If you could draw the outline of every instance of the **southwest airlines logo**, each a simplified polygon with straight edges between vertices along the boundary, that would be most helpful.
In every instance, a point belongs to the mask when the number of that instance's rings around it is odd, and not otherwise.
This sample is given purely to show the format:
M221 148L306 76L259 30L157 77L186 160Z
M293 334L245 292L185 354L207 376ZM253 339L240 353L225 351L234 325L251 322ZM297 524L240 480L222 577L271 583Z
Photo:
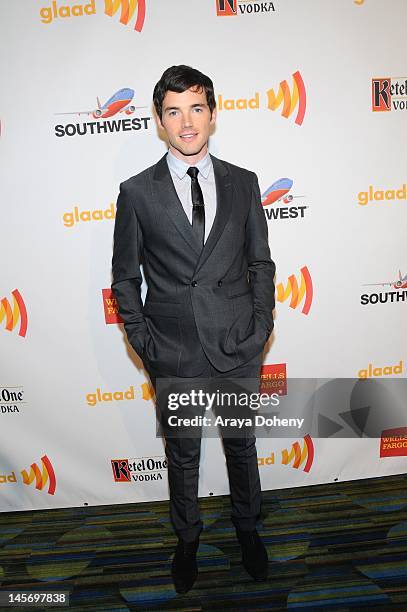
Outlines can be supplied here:
M133 131L146 130L149 128L150 116L142 116L139 112L137 117L130 118L129 116L134 114L137 109L144 109L148 107L144 106L134 106L133 101L135 90L128 88L122 88L117 91L102 104L98 96L96 98L96 107L68 112L60 112L55 114L60 115L87 115L92 120L79 123L73 123L59 124L54 127L56 137L83 135L107 134L122 131ZM110 118L124 112L125 118L110 120Z
M146 108L146 106L135 106L131 103L134 97L135 91L129 88L122 88L117 91L102 105L98 96L96 98L97 107L92 109L69 112L55 113L58 115L86 115L91 116L96 119L102 119L111 117L119 113L123 112L127 115L133 114L137 108Z
M296 71L293 75L293 81L292 92L286 80L281 81L277 95L275 93L273 89L268 90L267 94L268 98L268 109L275 111L282 105L281 115L288 119L298 106L297 114L294 122L298 125L302 125L306 110L306 90L303 80L299 71Z
M284 302L289 298L290 298L289 306L294 309L300 306L301 302L304 300L301 312L306 315L309 314L313 299L313 285L311 276L308 269L305 265L300 271L301 275L299 284L294 274L289 276L286 286L282 283L278 283L276 288L277 296L277 301Z
M110 17L114 17L116 13L120 13L119 22L126 26L133 22L134 15L135 17L134 30L140 33L143 28L146 14L146 0L104 0L105 14ZM41 21L45 24L50 24L56 19L68 19L94 15L97 13L96 6L96 0L91 0L87 3L80 3L76 2L74 5L66 4L60 4L57 0L53 0L51 6L42 7L39 12Z
M261 196L261 200L264 207L268 207L272 204L277 204L277 206L273 206L269 208L265 208L265 213L268 220L277 219L300 218L304 218L306 209L309 207L305 205L296 206L291 204L295 198L300 199L305 196L299 195L294 195L290 192L293 185L293 180L288 178L281 178L273 183ZM278 204L282 204L284 206L278 206ZM285 206L285 204L289 204L289 206Z
M297 441L292 444L291 449L283 449L281 452L281 465L287 465L298 470L300 469L305 472L310 472L314 458L314 445L311 437L308 433L303 439L302 448L300 443ZM269 456L265 457L258 457L258 466L269 465L275 465L275 453L271 452Z
M35 480L35 488L42 491L48 483L48 494L54 495L56 488L56 476L52 465L48 457L45 455L41 457L42 467L42 472L37 463L31 463L29 474L24 468L21 472L24 484L29 485Z
M26 334L28 322L27 310L23 299L17 288L12 293L13 299L12 306L6 296L0 301L0 326L3 322L7 331L13 331L19 324L18 335L24 337Z

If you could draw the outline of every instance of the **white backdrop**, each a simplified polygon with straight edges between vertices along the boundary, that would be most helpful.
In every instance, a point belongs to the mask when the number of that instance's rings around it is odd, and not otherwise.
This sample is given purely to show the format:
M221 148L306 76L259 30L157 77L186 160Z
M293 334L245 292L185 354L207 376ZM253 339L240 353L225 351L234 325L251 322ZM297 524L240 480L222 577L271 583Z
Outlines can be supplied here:
M407 6L404 0L277 0L273 2L226 0L223 13L221 0L134 1L0 0L1 95L0 102L0 136L3 263L0 284L0 327L2 358L0 385L0 487L1 511L166 499L168 492L162 440L155 438L155 413L145 372L114 317L114 304L109 298L111 263L115 205L119 183L160 159L166 145L159 139L152 112L152 89L165 68L174 64L189 63L212 77L221 107L210 149L214 155L257 172L263 194L281 178L288 192L265 205L272 254L277 266L277 301L275 330L263 363L290 377L356 377L365 369L370 377L405 376L407 281L391 284L407 273L404 242L407 224L405 130L407 114L405 26ZM394 423L396 443L387 457L380 457L381 439L260 439L257 444L263 489L310 484L404 472L407 465L407 420ZM218 440L203 441L200 495L228 493L224 456ZM98 117L93 114L123 88L133 108Z

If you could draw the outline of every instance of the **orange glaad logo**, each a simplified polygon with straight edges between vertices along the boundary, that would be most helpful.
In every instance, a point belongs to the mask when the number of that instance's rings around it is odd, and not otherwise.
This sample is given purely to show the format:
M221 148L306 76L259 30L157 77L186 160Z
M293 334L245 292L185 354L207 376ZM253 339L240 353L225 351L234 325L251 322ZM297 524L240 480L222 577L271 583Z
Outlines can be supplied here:
M289 465L295 469L301 469L303 471L308 473L311 469L314 458L314 445L311 437L308 433L303 439L302 444L302 449L300 442L296 441L292 444L291 449L283 449L281 452L281 465ZM259 457L258 462L259 466L266 465L275 465L275 453L271 452L269 456L265 457Z
M301 275L299 284L294 274L289 276L286 286L279 282L276 287L277 301L283 302L290 298L289 306L294 309L298 307L303 300L304 300L301 312L306 315L309 314L313 299L313 283L308 269L305 265L300 271Z
M54 495L56 488L56 476L52 465L48 457L45 455L41 457L42 467L42 472L36 462L31 464L29 474L24 468L21 472L24 484L29 485L35 480L35 488L42 491L46 486L48 481L48 494Z
M146 4L145 0L105 0L105 14L111 17L120 9L120 24L128 25L137 9L137 15L134 27L134 30L141 32L144 24L146 9Z
M13 331L19 323L19 328L18 335L25 337L28 323L27 310L23 299L18 289L12 290L13 301L12 306L5 296L0 303L0 325L5 319L5 327L7 331Z
M277 94L277 96L272 88L267 91L269 109L275 111L282 105L281 115L288 119L298 106L295 123L300 126L303 122L306 110L306 90L303 80L299 71L296 71L293 75L293 86L291 91L286 80L281 81Z

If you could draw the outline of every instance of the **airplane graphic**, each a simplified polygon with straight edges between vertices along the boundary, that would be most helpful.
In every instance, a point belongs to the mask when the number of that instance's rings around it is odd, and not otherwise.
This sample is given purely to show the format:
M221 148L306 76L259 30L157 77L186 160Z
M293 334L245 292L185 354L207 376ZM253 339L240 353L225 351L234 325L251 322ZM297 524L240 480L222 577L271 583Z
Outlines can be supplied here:
M124 112L128 115L134 113L136 109L142 108L146 108L146 106L135 106L131 104L135 93L133 89L126 88L122 88L109 98L105 104L101 105L99 98L97 96L97 108L92 110L57 113L59 115L70 115L75 114L79 115L84 114L91 115L95 118L107 118L115 115L120 112Z
M285 203L290 203L294 198L303 197L301 196L294 196L288 193L292 187L293 184L293 180L288 178L281 178L276 181L262 194L261 199L263 206L267 206L276 202L282 201Z
M399 276L398 280L388 281L381 283L376 283L364 284L364 286L381 286L388 285L392 286L396 289L402 289L407 288L407 274L403 276L400 270L399 271Z

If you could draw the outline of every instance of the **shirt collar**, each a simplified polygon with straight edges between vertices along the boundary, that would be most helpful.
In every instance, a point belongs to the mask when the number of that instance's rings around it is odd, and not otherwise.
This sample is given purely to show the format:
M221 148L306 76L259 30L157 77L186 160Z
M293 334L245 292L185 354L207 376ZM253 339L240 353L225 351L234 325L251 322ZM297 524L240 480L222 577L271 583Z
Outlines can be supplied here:
M171 151L168 151L167 158L167 162L170 170L177 175L180 180L184 178L190 165L176 157ZM208 178L210 171L212 167L212 161L208 152L207 152L204 158L195 164L194 164L198 169L200 174L206 179Z

